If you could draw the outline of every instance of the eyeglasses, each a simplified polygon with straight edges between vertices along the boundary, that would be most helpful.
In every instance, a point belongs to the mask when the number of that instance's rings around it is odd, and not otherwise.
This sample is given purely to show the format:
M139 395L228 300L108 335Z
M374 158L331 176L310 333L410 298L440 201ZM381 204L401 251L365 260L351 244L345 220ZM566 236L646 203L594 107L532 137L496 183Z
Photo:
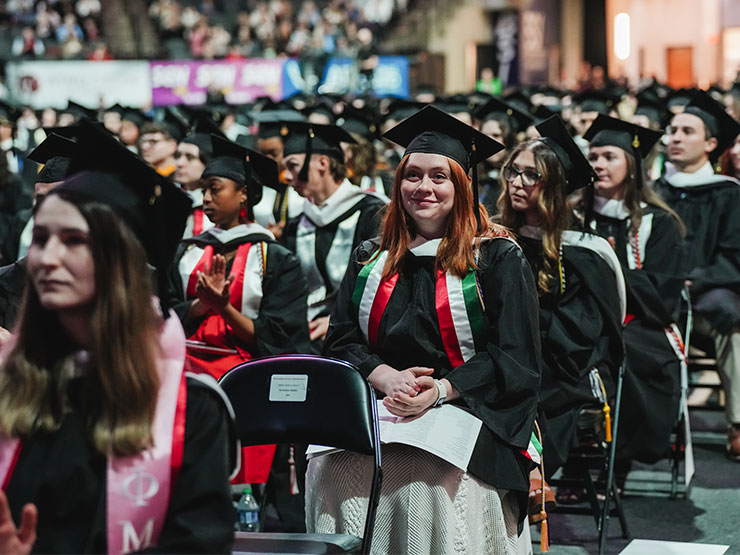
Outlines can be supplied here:
M512 183L518 176L521 177L521 182L523 186L531 187L536 185L536 184L542 177L542 173L530 169L520 170L514 166L508 165L503 168L503 177L508 183Z

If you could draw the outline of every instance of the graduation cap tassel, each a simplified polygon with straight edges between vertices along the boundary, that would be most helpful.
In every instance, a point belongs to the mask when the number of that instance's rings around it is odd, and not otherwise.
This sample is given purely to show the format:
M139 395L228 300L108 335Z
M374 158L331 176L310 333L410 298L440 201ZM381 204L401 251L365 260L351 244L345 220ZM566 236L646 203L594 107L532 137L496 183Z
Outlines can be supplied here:
M470 158L470 163L472 167L472 182L473 206L476 219L477 227L476 229L479 234L482 230L481 217L480 212L479 201L478 172L476 150L476 145L474 141L472 143L472 148Z
M312 145L314 136L315 136L313 128L309 128L308 133L305 154L305 160L303 165L299 173L298 178L299 181L304 183L308 181L308 176L309 166L312 155L313 145Z

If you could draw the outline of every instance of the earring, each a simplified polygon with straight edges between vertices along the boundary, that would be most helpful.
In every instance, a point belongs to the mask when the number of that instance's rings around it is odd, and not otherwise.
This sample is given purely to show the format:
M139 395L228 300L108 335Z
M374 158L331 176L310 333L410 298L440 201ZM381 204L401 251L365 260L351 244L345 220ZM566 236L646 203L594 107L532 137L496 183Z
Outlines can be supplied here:
M244 203L242 203L241 206L240 210L239 215L240 220L246 222L247 220L247 211Z

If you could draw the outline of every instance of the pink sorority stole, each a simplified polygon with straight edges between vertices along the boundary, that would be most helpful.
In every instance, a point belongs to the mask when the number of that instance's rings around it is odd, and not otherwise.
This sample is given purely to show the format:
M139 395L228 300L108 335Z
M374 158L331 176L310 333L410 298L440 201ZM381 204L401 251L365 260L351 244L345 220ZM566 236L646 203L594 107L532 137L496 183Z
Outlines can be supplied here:
M184 370L185 344L184 333L178 319L172 313L165 323L160 339L162 354L157 362L160 385L152 430L153 446L137 455L128 457L109 457L107 469L107 540L109 553L126 553L144 549L157 544L167 513L172 487L181 467L184 448L186 402L187 398L186 381ZM0 438L0 476L5 490L9 482L22 446L21 440Z

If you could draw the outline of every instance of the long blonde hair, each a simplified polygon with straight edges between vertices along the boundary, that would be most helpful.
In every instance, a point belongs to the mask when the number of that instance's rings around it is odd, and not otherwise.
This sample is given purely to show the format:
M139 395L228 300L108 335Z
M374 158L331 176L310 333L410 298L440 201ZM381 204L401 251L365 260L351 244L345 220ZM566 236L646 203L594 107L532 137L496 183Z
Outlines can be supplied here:
M571 213L566 204L566 178L562 165L550 147L541 139L533 139L520 144L512 150L504 165L509 166L522 151L533 152L536 170L541 174L542 188L538 200L544 259L542 269L538 274L538 288L542 294L550 290L560 261L560 251L563 231L567 229L571 222ZM502 189L498 201L501 223L517 232L524 224L524 214L513 209L508 191L509 187L501 172L501 181Z
M152 428L159 384L156 361L161 320L152 301L153 291L144 249L132 231L107 204L72 197L70 192L52 191L64 200L74 204L88 223L91 249L95 270L95 296L91 310L92 345L90 351L90 368L82 379L81 410L93 445L100 454L124 456L136 454L152 444ZM70 377L69 367L74 349L55 312L44 309L29 277L15 333L17 340L0 369L0 432L7 437L24 437L40 432L53 432L59 428L68 409L67 388Z

